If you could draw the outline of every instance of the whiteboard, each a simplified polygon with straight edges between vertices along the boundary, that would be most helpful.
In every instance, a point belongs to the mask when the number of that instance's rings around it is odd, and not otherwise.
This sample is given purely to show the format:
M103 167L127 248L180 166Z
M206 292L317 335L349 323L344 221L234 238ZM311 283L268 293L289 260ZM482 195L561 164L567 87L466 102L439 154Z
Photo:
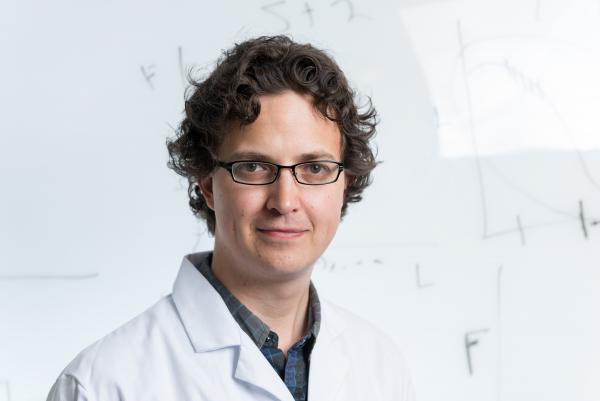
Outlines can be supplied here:
M377 142L379 165L361 203L350 206L333 244L316 266L313 279L321 295L373 321L398 343L410 365L419 401L557 400L600 401L600 262L600 76L600 3L595 0L458 0L436 1L285 0L204 2L179 0L78 2L21 0L0 3L0 104L2 127L0 148L0 401L43 400L59 372L79 351L169 293L183 254L212 248L212 240L188 209L185 183L166 167L165 141L182 117L185 72L194 66L198 74L206 73L222 50L253 35L287 33L299 42L310 42L332 54L360 94L372 97L381 117Z

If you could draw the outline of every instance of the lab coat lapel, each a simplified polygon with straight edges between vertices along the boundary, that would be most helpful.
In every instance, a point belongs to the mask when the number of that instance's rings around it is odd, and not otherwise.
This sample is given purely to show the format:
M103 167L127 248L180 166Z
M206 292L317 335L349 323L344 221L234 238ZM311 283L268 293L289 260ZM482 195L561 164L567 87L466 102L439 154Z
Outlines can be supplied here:
M283 401L294 401L290 392L284 383L256 345L241 328L235 320L220 295L197 269L195 265L202 262L207 253L188 254L184 259L173 288L172 297L195 352L216 351L226 347L237 346L239 350L234 369L234 377L273 395L277 399Z
M240 351L235 372L235 377L240 380L260 388L273 395L276 399L284 401L294 401L293 397L291 393L284 383L259 349L244 332L241 339Z
M344 322L335 310L326 302L326 301L321 303L322 315L321 328L311 355L309 375L309 380L308 399L312 401L331 401L335 400L345 382L349 367L349 362L345 351L336 340L342 334L344 327Z
M172 297L188 336L195 352L206 352L240 344L240 328L228 309L220 295L196 268L194 264L201 263L202 258L206 257L206 253L188 254L184 259L173 288Z

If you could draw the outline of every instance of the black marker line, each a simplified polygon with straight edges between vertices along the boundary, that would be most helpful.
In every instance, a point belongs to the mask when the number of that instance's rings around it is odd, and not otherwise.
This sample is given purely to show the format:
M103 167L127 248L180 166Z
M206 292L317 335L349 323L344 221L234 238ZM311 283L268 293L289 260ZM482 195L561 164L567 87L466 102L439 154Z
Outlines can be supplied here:
M561 122L563 132L571 142L575 150L574 151L577 156L580 165L587 179L591 184L600 188L588 168L587 163L582 153L577 147L565 121L554 103L545 92L540 83L510 64L506 58L503 63L481 63L474 67L469 73L470 74L480 68L493 66L504 68L511 78L527 91L535 95L551 107L553 115ZM490 160L484 161L488 167L508 185L521 194L539 205L557 214L567 216L573 219L581 219L581 217L555 208L531 195L526 191L520 188L504 175ZM494 235L489 234L483 238L488 238Z
M482 210L483 230L483 238L486 238L488 231L488 212L485 188L481 163L475 131L474 120L470 87L468 82L468 78L465 51L465 45L460 20L457 20L457 35L460 52L459 54L461 61L462 72L464 83L468 114L469 128L473 149L475 156L476 168L479 186Z
M348 18L348 22L350 22L355 19L360 17L361 18L369 20L373 20L370 16L360 13L356 13L354 8L354 4L349 0L336 0L330 4L330 6L334 6L342 2L346 3L348 7L349 14Z
M586 161L582 153L577 146L566 122L553 101L541 91L541 86L536 83L532 89L536 89L538 93L547 103L551 108L553 113L562 125L563 133L567 136L574 148L577 158L585 176L590 183L595 187L600 190L600 185L592 175L589 169ZM464 56L464 49L472 46L485 45L492 41L512 39L516 40L531 39L549 39L545 36L541 35L524 35L508 34L495 37L477 40L467 43L463 42L463 46L460 54ZM513 66L510 70L510 73L515 74L516 70Z
M418 264L416 264L416 277L417 287L420 288L425 288L430 287L434 284L432 283L423 283L421 282L420 269L420 265Z
M502 353L503 355L502 346L502 278L503 266L499 265L497 272L497 313L496 317L497 323L497 375L496 379L497 393L497 401L500 401L502 392Z
M501 315L501 303L502 299L501 297L502 291L501 282L503 269L503 265L498 266L497 275L497 318L500 319Z
M535 79L531 77L516 67L510 64L507 58L504 59L503 67L509 75L513 81L519 84L520 87L524 89L528 92L538 97L543 100L549 100L542 88L539 82ZM481 63L484 65L495 64L497 63Z
M438 130L441 126L439 113L438 109L434 106L433 108L434 118L434 127Z
M587 162L584 157L582 152L575 146L574 151L576 155L579 162L580 166L583 171L584 175L589 182L598 190L600 190L600 183L596 181L596 179L589 170ZM568 133L569 138L572 139L569 131ZM561 119L562 121L562 116Z
M554 115L560 123L564 134L571 143L574 149L574 152L579 162L580 166L583 171L584 175L588 181L595 189L600 190L600 185L593 176L584 157L582 152L577 145L569 127L559 110L555 103L551 99L547 97L546 99L547 103L551 108Z
M473 367L470 348L478 344L479 340L475 339L471 340L470 336L475 334L484 333L488 331L488 329L483 329L467 332L464 337L464 341L469 373L471 377L473 374Z
M586 221L584 213L583 204L582 200L579 200L579 216L583 233L585 238L588 239L588 233L586 225Z
M531 224L527 225L523 225L523 230L525 231L547 227L562 225L568 225L572 224L572 220L570 219L568 220L559 220L541 223ZM491 239L497 237L514 234L519 232L519 228L512 228L510 229L499 230L488 234L484 239Z
M184 73L183 56L182 46L178 46L178 62L180 73L180 77L183 89L186 86Z
M581 215L572 213L558 209L531 195L526 191L516 185L508 178L490 161L486 159L486 168L493 173L499 178L504 181L504 183L520 194L528 199L532 202L546 209L554 214L567 217L571 221L575 221L573 220L581 221ZM583 218L590 224L595 225L600 223L600 221L595 218ZM536 225L538 226L560 224L560 222L555 223L540 224ZM532 226L527 227L528 228L536 228ZM494 236L492 233L488 237Z
M568 138L573 146L577 158L587 180L595 187L600 190L600 183L596 181L589 169L583 153L578 148L566 122L553 101L541 91L541 86L538 84L534 86L538 93L550 106L554 115L558 119L562 126L563 132ZM515 40L532 39L541 39L548 40L548 37L543 35L529 35L510 34L477 40L467 43L463 43L465 49L472 46L486 45L493 41L511 39ZM510 69L514 75L515 69L514 67Z
M568 139L573 148L582 170L588 181L595 187L600 190L600 184L591 173L582 151L578 147L576 142L567 123L554 102L543 90L540 83L515 67L510 65L505 58L505 67L512 79L521 83L521 86L530 92L536 95L548 105L551 109L552 113L559 122L561 126L563 135Z
M96 278L99 276L99 273L89 273L91 274L73 275L69 275L67 274L63 275L59 274L53 275L38 275L34 274L28 275L10 275L0 274L0 280L63 280L86 280Z
M154 90L154 86L152 80L152 79L155 75L155 72L152 72L148 73L143 65L139 67L145 80L148 84L150 88ZM154 66L156 65L152 64L147 67L150 69L156 67Z
M189 182L183 177L179 177L177 181L177 186L172 190L175 191L183 191L183 190L187 191L189 187ZM167 122L165 123L175 135L177 135L177 131L176 130L170 123ZM194 251L195 249L195 245L193 249Z
M314 22L313 15L314 10L311 8L308 2L305 2L305 8L304 13L307 14L310 22L310 27L314 26Z
M380 242L376 244L370 245L361 244L357 243L356 244L350 243L335 246L335 249L350 249L354 250L359 249L365 249L369 250L376 249L388 249L409 248L424 248L429 249L434 248L438 248L441 246L435 242L424 242Z
M343 2L347 4L349 13L348 20L349 22L353 20L355 16L354 11L354 6L351 1L347 0L336 0L330 4L332 5L330 6L335 6L341 2Z
M234 35L233 37L236 38L240 37L243 33L244 35L248 33L245 26L242 26Z
M290 28L290 23L286 18L279 14L271 10L272 7L278 6L284 4L285 4L285 0L281 0L265 5L261 6L261 10L273 16L274 16L279 19L285 23L285 27L282 32L287 32Z
M505 35L500 35L489 37L482 39L475 39L471 41L464 41L464 47L467 51L470 47L474 47L483 45L487 45L491 42L495 41L514 40L521 43L525 39L541 39L548 40L550 36L546 35L522 34L503 34Z
M563 135L568 139L572 146L581 168L587 180L595 187L600 190L600 184L592 174L583 153L578 147L567 123L554 102L545 92L539 82L509 63L507 59L504 59L504 63L492 62L482 63L474 67L469 73L471 73L480 68L492 66L502 66L506 71L513 81L528 92L538 97L549 106L554 116L559 122L561 126ZM482 40L479 44L484 44L493 40L502 39L500 36L499 38Z
M332 262L330 265L329 261L323 256L318 259L317 263L321 264L321 267L318 268L320 268L326 271L327 271L331 272L335 267L335 263Z
M521 238L521 242L524 247L526 245L524 232L520 217L519 215L516 216L517 222L517 223Z
M168 122L165 122L165 123L170 129L174 134L177 134L177 130Z
M533 196L513 182L510 178L506 177L501 171L494 163L489 160L485 160L485 164L488 169L504 182L504 184L512 188L516 192L517 192L539 206L540 206L555 214L573 219L578 219L577 215L569 212L558 209L543 201Z
M178 184L176 188L174 188L174 191L188 190L189 182L183 177L179 177L178 180ZM175 136L179 133L177 131L169 122L165 122L165 123ZM192 248L195 249L197 248Z

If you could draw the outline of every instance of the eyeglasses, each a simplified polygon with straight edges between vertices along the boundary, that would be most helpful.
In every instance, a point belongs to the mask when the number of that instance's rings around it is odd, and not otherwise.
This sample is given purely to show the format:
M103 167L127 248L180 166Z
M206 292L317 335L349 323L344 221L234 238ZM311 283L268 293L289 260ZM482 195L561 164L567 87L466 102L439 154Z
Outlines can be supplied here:
M325 160L316 160L318 161L303 162L288 166L280 165L263 161L235 161L229 162L217 161L217 165L226 169L230 172L233 180L238 183L250 185L265 185L270 184L276 181L282 168L291 168L292 174L298 183L306 185L320 185L329 184L337 181L341 173L345 169L343 163Z

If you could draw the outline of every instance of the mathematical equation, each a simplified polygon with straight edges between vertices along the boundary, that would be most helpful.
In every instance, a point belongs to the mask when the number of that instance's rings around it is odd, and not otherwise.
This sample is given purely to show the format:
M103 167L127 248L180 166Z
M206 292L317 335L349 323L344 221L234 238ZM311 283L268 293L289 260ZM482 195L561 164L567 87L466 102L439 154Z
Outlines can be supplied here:
M335 0L326 4L321 4L315 9L310 2L306 1L300 3L283 0L279 0L274 2L266 3L259 7L260 12L272 19L278 26L271 31L278 33L285 33L289 31L293 28L293 21L297 21L298 17L305 18L311 28L314 26L316 16L320 13L325 14L325 6L329 12L333 11L342 17L342 22L351 23L358 19L372 20L367 14L357 12L353 0ZM157 76L158 65L155 63L149 63L139 66L141 75L150 90L155 90L155 80ZM185 87L187 78L187 72L188 68L184 62L183 47L179 46L177 50L177 60L181 82ZM242 27L239 31L243 31L246 27Z
M315 10L309 2L305 1L300 8L294 11L289 9L285 10L286 2L285 0L281 0L263 5L260 9L265 13L270 15L278 20L282 25L280 33L288 32L292 27L292 18L295 14L298 15L305 16L310 26L314 26ZM328 6L338 9L345 9L343 12L345 13L347 22L351 22L357 18L364 18L369 19L367 15L356 13L354 3L349 0L336 0L328 4Z

